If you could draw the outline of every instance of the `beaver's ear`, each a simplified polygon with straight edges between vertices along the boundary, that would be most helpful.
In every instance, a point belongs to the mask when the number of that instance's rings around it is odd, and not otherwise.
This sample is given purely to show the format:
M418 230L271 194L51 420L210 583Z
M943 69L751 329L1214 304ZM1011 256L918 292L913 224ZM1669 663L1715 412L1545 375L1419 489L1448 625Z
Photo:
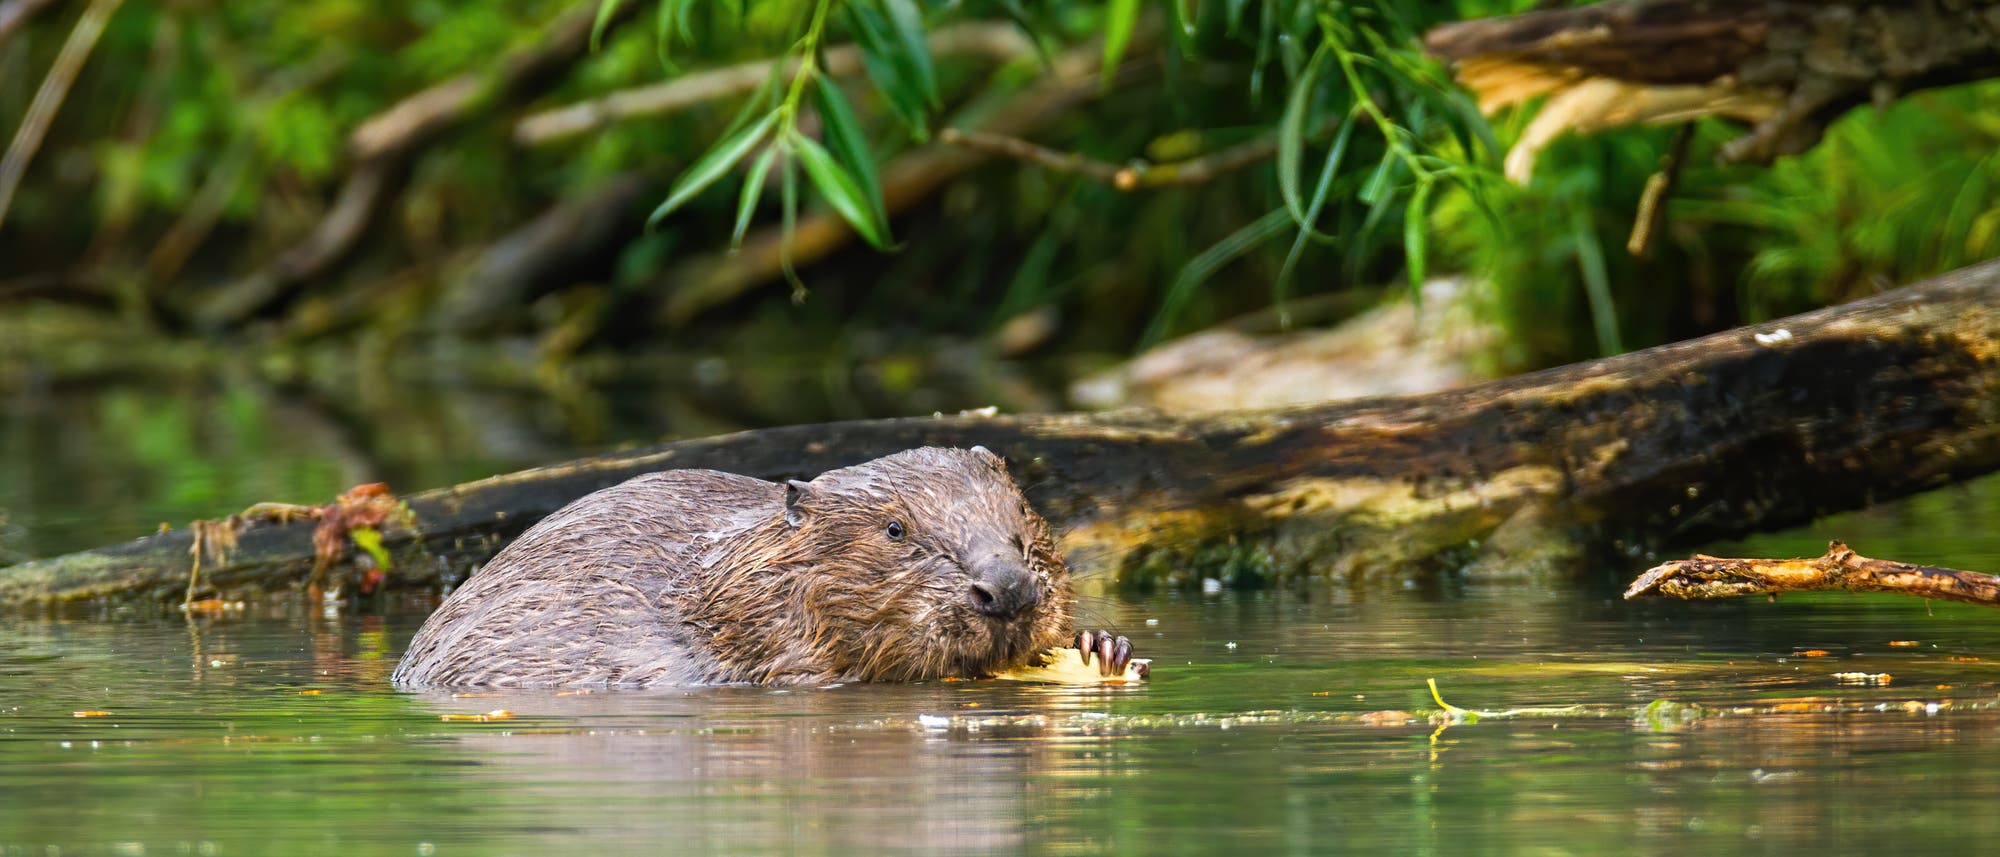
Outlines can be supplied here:
M788 525L795 527L802 525L806 517L806 510L803 505L813 491L811 483L796 479L791 479L786 482L785 515Z
M1005 471L1005 462L1003 458L982 445L976 445L970 448L971 452L981 457L998 470Z

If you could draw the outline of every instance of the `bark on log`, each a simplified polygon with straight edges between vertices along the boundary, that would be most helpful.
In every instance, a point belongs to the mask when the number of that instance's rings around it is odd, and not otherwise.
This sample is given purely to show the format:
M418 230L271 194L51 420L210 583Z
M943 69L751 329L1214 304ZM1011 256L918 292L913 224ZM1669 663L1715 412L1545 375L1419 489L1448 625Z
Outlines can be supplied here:
M1804 591L1883 592L2000 608L2000 576L1863 557L1836 539L1822 557L1793 559L1737 559L1698 555L1688 560L1673 561L1650 569L1629 586L1623 597L1662 596L1693 600L1721 599Z
M507 475L408 497L420 535L392 529L384 540L400 557L389 585L432 585L445 569L481 560L512 534L581 494L654 469L709 466L769 479L810 475L913 446L983 444L1007 456L1032 501L1051 518L1084 582L1315 573L1347 577L1469 567L1475 573L1520 574L1525 556L1550 547L1616 546L1632 549L1705 540L1791 524L2000 468L2000 262L1990 262L1858 302L1672 345L1435 394L1185 417L1131 411L1089 415L955 416L784 427L687 441ZM172 531L126 544L0 570L0 603L20 605L111 597L180 600L187 585L190 536ZM313 564L311 525L248 527L224 558L203 564L204 581L228 595L301 586Z
M1720 155L1724 161L1762 163L1809 148L1820 140L1827 123L1859 103L1883 104L1913 90L1988 78L2000 73L2000 0L1870 0L1709 2L1705 0L1613 0L1604 3L1444 25L1426 35L1427 50L1456 64L1459 77L1489 111L1544 94L1552 94L1509 158L1508 175L1524 181L1534 150L1564 130L1590 131L1630 123L1682 121L1704 115L1725 115L1754 123L1753 132L1726 145Z

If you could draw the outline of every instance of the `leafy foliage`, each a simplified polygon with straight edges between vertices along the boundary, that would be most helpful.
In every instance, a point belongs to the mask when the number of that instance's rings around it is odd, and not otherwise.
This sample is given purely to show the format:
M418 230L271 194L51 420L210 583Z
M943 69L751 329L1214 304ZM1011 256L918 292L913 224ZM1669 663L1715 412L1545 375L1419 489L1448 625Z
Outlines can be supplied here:
M842 253L812 268L813 298L802 304L739 302L697 334L727 341L741 326L774 322L828 340L862 329L975 335L1037 307L1060 311L1062 344L1073 350L1122 351L1236 314L1319 294L1465 272L1495 284L1490 312L1514 334L1503 364L1526 367L1628 348L1824 303L2000 253L2000 169L1995 84L1914 95L1880 116L1857 112L1813 152L1766 169L1714 168L1707 160L1733 128L1703 124L1656 250L1641 260L1622 251L1640 191L1673 132L1640 128L1557 143L1527 188L1501 183L1493 167L1523 120L1510 115L1491 127L1418 46L1418 34L1441 21L1522 11L1530 0L1268 0L1071 2L867 0L596 0L595 50L533 110L582 101L741 62L786 56L761 86L660 117L630 117L559 145L514 145L504 121L476 123L418 161L359 272L418 270L416 279L451 277L454 256L492 244L551 206L619 175L649 177L653 227L542 290L511 329L572 338L581 313L585 340L612 346L649 334L655 305L727 248L833 216L876 249ZM567 2L375 4L322 0L253 8L127 0L79 80L0 237L0 281L85 264L100 300L173 302L274 256L327 214L349 165L346 135L402 98L541 38ZM938 128L967 127L1013 105L1060 57L1088 51L1098 96L1023 135L1049 150L1103 163L1196 161L1241 144L1270 141L1271 159L1202 183L1127 191L1069 172L1004 161L958 177L892 216L891 163L919 158ZM71 19L48 12L19 34L0 62L0 128L17 122ZM1010 21L1029 38L1031 56L933 52L943 28L975 21ZM159 247L214 209L184 274L148 281ZM420 329L438 290L419 290L373 309L371 326ZM851 77L825 67L829 50L855 45L861 70ZM646 3L635 26L612 27L620 3Z

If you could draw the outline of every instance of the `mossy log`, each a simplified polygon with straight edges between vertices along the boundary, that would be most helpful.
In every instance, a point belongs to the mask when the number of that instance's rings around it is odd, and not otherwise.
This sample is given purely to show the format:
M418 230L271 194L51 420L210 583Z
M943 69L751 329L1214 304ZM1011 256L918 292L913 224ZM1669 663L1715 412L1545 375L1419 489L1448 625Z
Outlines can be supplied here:
M1005 455L1031 498L1063 534L1064 547L1085 585L1321 575L1352 579L1449 571L1480 575L1546 574L1585 567L1622 579L1626 563L1592 564L1609 548L1628 553L1789 525L2000 468L2000 263L1994 261L1839 307L1676 344L1434 394L1189 416L1137 411L1042 415L963 415L782 427L672 443L511 474L406 496L415 528L390 523L383 543L397 558L390 586L428 586L485 558L521 529L582 494L652 470L706 466L772 479L802 477L918 445L985 445ZM43 604L105 598L179 601L187 586L192 535L176 530L112 547L0 569L0 604ZM314 566L313 522L244 524L223 556L204 561L201 585L227 597L302 586Z

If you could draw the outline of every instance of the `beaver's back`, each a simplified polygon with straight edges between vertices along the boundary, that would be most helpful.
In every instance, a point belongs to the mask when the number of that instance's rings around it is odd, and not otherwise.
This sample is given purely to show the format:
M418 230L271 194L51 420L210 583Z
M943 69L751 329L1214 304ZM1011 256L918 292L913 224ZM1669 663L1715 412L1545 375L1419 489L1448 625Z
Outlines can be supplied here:
M783 487L748 477L708 470L677 470L644 475L579 499L528 529L456 590L421 627L393 676L404 687L488 685L525 687L588 684L691 684L709 680L715 660L678 620L680 608L673 598L689 577L712 568L735 540L781 516Z

